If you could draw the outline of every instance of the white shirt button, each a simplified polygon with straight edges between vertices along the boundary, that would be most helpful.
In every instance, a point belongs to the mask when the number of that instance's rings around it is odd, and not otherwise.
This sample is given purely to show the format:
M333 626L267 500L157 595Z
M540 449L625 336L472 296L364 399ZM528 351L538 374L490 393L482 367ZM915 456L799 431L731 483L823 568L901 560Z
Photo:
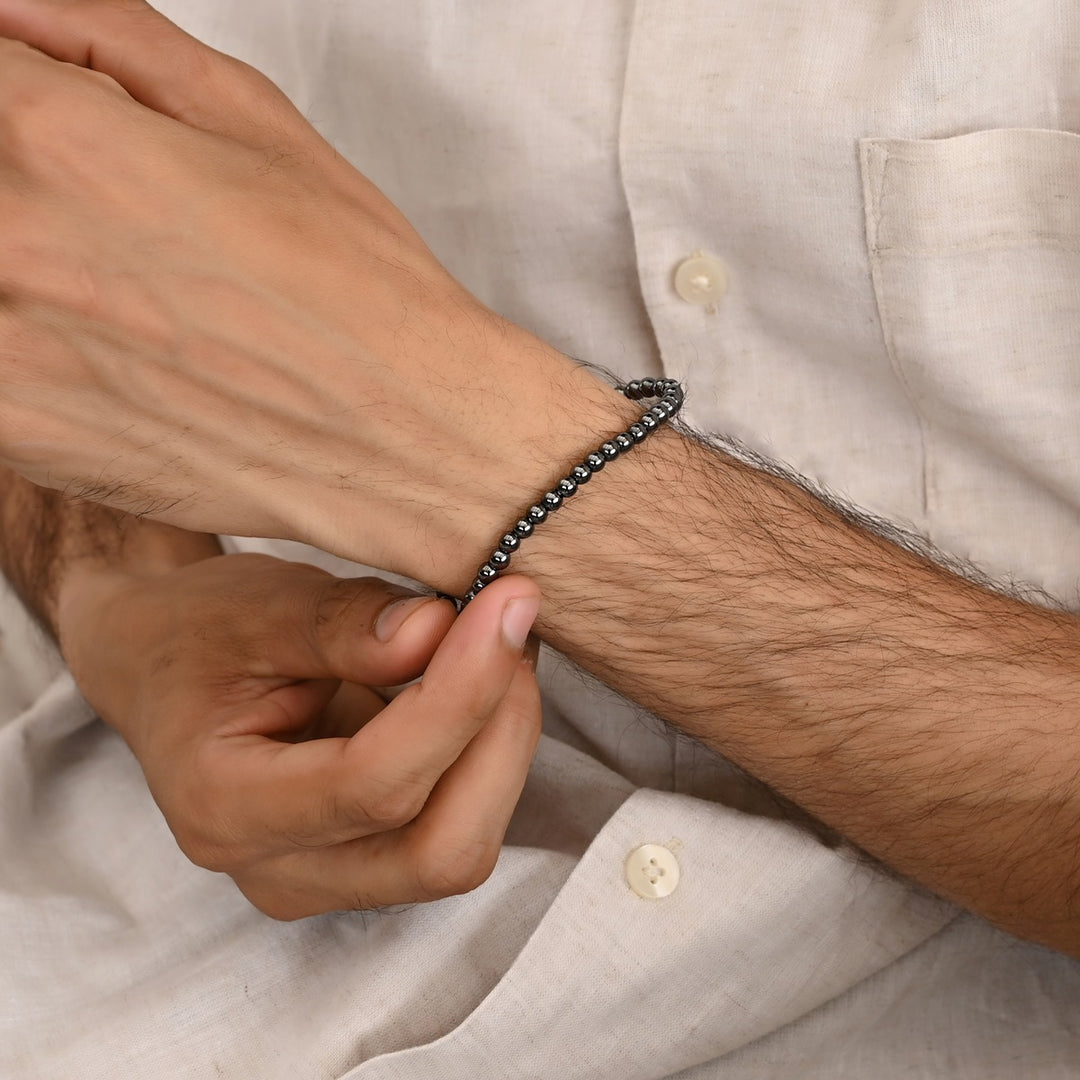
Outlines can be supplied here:
M644 898L661 898L669 895L677 888L680 875L680 868L674 855L667 847L653 844L646 844L632 851L626 860L625 871L628 884L635 894Z
M674 285L676 292L684 301L706 307L714 305L726 293L728 286L728 273L723 264L717 259L702 252L697 253L680 263L675 272Z

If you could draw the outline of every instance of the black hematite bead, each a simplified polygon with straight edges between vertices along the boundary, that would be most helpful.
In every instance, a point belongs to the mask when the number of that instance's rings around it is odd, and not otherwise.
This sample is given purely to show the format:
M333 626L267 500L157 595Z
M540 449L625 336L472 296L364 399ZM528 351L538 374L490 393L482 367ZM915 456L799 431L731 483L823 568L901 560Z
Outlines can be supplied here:
M675 379L652 377L630 381L617 388L629 400L657 399L655 404L625 431L614 436L588 455L549 491L544 494L502 538L487 562L479 568L476 580L460 602L461 608L470 602L508 567L522 540L532 535L536 527L544 521L597 472L601 471L605 465L644 440L681 409L684 401L684 390Z

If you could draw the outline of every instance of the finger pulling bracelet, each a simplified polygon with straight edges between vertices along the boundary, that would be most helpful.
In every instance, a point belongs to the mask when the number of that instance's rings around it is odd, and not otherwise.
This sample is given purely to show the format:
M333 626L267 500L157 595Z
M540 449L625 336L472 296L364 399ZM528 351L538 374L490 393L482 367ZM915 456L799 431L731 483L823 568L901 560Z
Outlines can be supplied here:
M476 579L469 590L458 603L460 609L477 596L479 592L506 571L520 546L548 516L559 508L610 461L629 451L677 414L683 404L684 392L680 383L671 379L644 378L616 387L630 401L657 399L656 403L625 430L606 441L574 467L521 516L514 526L505 534L487 561L479 568Z

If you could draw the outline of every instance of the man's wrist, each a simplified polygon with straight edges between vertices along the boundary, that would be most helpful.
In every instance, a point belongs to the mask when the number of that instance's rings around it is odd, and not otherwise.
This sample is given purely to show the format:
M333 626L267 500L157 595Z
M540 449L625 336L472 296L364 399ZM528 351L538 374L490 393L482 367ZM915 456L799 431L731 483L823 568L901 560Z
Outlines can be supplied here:
M82 592L93 578L107 573L112 581L123 575L149 575L163 573L177 566L221 553L216 537L189 532L138 518L92 503L66 498L58 492L40 488L9 470L0 469L0 566L24 604L54 638L60 638L60 606Z
M694 517L696 446L674 428L662 427L634 449L610 462L599 475L538 529L515 557L515 569L537 581L545 599L537 629L555 647L578 655L582 644L577 633L595 622L586 614L588 607L623 609L630 594L645 596L668 575L680 576L693 547L703 547L690 529L677 530L685 548L677 553L670 550L673 515ZM714 548L697 552L698 567L714 563L718 555ZM565 617L568 608L579 613L572 620ZM626 628L635 637L635 628Z
M449 594L463 596L505 531L584 455L637 419L641 410L583 366L518 327L507 324L476 343L483 373L473 387L458 387L447 398L447 409L416 435L415 474L406 491L391 485L383 497L357 504L350 484L317 485L280 514L305 512L307 520L285 519L280 535L300 535L320 548L408 576ZM364 533L381 532L376 552L355 549L356 515L362 516Z
M603 486L605 474L629 453L646 451L644 443L653 441L664 429L664 425L675 417L683 404L683 390L678 381L648 377L620 385L617 389L634 414L618 433L595 434L588 451L579 451L574 462L561 470L560 476L524 507L502 531L498 544L480 567L463 598L467 604L499 576L509 570L523 547L529 548L534 536L539 532L543 535L553 515L563 516L562 511L570 500L577 506L579 493L590 490L597 484Z
M134 518L104 507L79 505L71 510L75 523L54 573L54 584L45 611L51 629L63 649L70 640L73 627L91 626L94 620L86 618L86 612L95 610L115 592L134 582L164 575L185 565L221 554L221 545L214 535L190 532L154 522ZM87 528L93 531L93 540L86 534Z

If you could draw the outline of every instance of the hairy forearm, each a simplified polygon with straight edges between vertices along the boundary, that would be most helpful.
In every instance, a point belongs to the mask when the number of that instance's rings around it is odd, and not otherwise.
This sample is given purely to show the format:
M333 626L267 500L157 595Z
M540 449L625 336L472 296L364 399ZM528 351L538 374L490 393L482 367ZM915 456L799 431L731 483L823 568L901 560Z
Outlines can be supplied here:
M193 533L137 518L95 503L66 498L62 493L40 488L9 470L0 468L0 568L24 603L54 640L59 637L59 609L63 591L101 571L120 570L129 573L158 573L221 552L215 536Z
M538 580L546 600L539 630L548 640L627 695L719 750L892 867L1019 934L1080 955L1080 743L1076 732L1080 689L1080 622L1068 615L996 593L866 530L789 482L667 431L616 463L524 544L515 564Z

